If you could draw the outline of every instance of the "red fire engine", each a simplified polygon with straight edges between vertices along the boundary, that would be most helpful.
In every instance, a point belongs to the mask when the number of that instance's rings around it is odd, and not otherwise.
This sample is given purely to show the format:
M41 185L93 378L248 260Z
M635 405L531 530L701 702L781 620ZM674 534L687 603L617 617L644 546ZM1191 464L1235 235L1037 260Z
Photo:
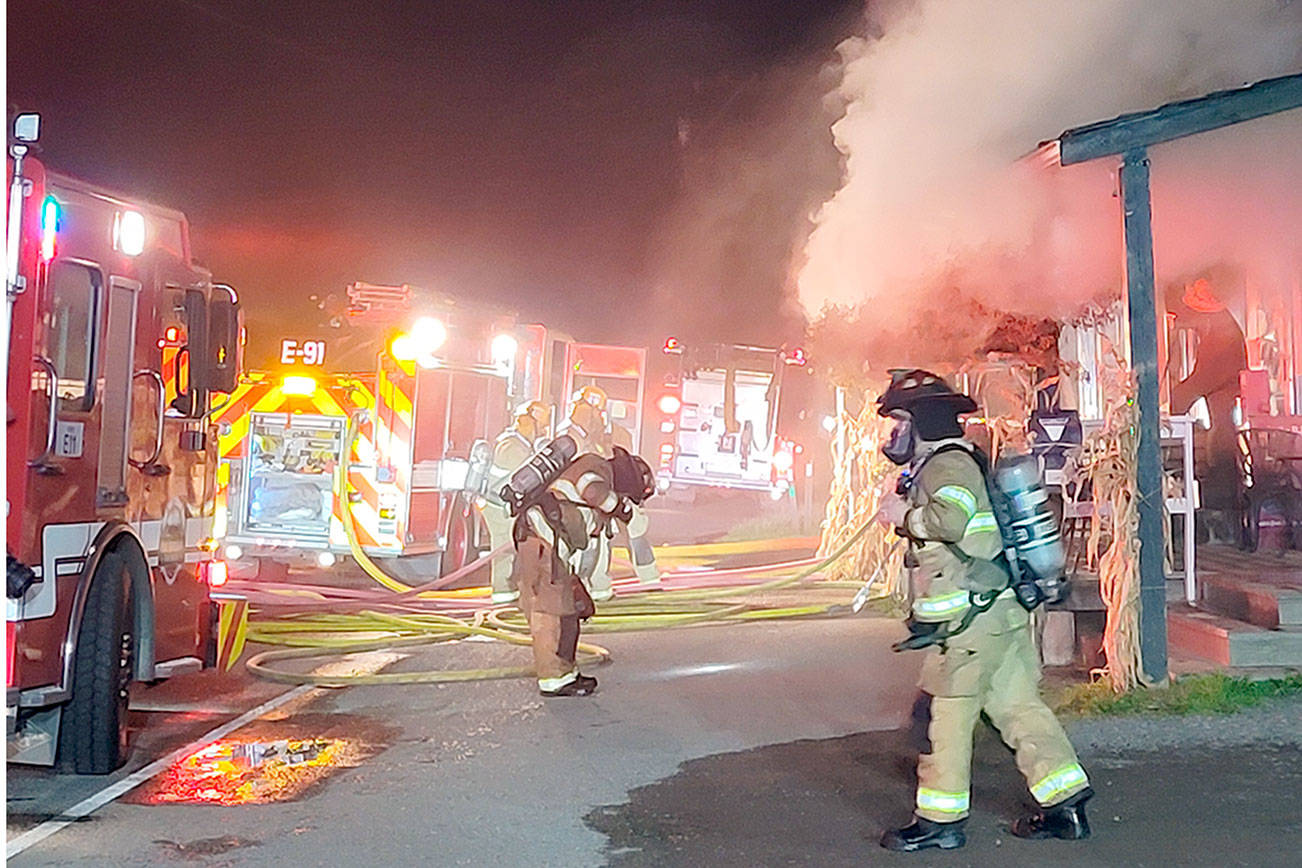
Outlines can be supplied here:
M277 369L246 376L229 404L219 411L224 554L244 566L257 560L260 575L275 574L274 564L312 563L324 569L354 551L353 544L388 573L405 580L426 580L462 567L486 551L488 538L477 508L475 460L487 466L492 440L509 421L511 373L517 348L512 314L484 305L469 305L438 293L357 283L350 286L347 329L332 337L282 338ZM328 373L337 354L355 369L367 358L370 370L351 374Z
M107 773L125 761L127 687L214 663L217 655L217 608L209 589L225 582L225 565L211 554L216 440L209 416L213 395L233 391L239 374L242 328L237 296L192 262L186 216L49 172L28 154L37 138L37 116L18 116L8 169L7 256L7 711L10 761L52 763L56 757L79 773Z
M800 475L796 469L804 464L804 447L795 440L795 414L784 412L784 397L792 386L790 370L805 371L806 358L803 350L720 344L685 345L671 336L663 346L664 373L659 377L660 387L649 396L648 416L657 423L648 436L656 442L658 464L657 479L662 490L678 489L688 494L700 486L766 491L777 501L792 493Z

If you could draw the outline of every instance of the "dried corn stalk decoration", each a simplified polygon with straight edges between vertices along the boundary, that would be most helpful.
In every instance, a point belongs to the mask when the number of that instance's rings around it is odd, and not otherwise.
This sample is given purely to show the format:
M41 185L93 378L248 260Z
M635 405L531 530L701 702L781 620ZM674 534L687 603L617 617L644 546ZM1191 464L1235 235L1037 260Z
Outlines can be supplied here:
M878 416L873 396L865 396L862 411L857 415L847 412L840 413L838 434L832 445L834 474L823 526L819 554L824 557L835 551L875 517L883 495L892 489L899 469L882 455L881 447L888 437L893 423ZM907 589L902 566L902 547L891 529L875 523L844 556L829 566L826 575L827 579L863 582L875 576L878 586L873 596L904 599Z
M1129 373L1123 362L1116 358L1117 389L1105 390L1115 396L1106 406L1103 426L1086 438L1074 460L1073 476L1076 484L1088 486L1092 508L1086 551L1089 566L1098 569L1101 596L1107 608L1103 644L1106 666L1098 675L1106 678L1114 691L1120 693L1147 682L1141 666L1139 639L1140 602L1139 548L1136 470L1139 429L1138 409L1130 396Z

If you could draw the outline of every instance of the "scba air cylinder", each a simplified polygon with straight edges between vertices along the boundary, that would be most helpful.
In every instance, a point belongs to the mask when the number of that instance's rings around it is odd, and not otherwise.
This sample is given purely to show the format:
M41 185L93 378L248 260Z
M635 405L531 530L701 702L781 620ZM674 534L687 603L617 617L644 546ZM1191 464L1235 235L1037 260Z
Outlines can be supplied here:
M1019 456L1001 461L994 474L994 482L1005 503L1007 524L1019 559L1049 602L1056 602L1064 592L1063 579L1065 564L1065 550L1060 534L1058 522L1048 504L1048 494L1041 482L1038 463L1032 456Z
M561 435L550 442L538 452L524 465L514 472L507 483L500 491L500 497L509 507L511 515L517 515L540 494L572 463L578 452L577 442L568 435Z

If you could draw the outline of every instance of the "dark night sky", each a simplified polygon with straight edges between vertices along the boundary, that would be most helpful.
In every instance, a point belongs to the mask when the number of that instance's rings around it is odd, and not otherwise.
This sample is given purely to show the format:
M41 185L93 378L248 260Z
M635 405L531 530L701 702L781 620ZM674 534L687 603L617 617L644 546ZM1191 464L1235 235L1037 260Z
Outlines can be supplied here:
M56 169L187 211L198 257L245 294L254 332L294 328L310 294L338 291L351 280L408 283L495 300L587 339L653 342L666 330L734 340L778 341L798 328L782 293L808 212L836 185L837 163L827 130L827 63L838 40L855 29L861 3L851 0L733 3L711 0L636 2L262 2L255 0L12 0L8 5L9 104L42 113L45 160Z

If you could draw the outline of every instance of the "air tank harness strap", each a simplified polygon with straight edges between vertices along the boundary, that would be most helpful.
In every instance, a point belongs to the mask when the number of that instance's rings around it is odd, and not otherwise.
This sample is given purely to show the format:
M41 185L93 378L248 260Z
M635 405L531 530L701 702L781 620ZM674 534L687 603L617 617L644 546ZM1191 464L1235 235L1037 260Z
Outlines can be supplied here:
M911 636L892 645L892 651L916 650L935 645L943 645L948 640L968 629L976 616L989 610L994 603L1008 587L983 592L968 591L969 606L956 625L945 624L928 632L911 632Z

